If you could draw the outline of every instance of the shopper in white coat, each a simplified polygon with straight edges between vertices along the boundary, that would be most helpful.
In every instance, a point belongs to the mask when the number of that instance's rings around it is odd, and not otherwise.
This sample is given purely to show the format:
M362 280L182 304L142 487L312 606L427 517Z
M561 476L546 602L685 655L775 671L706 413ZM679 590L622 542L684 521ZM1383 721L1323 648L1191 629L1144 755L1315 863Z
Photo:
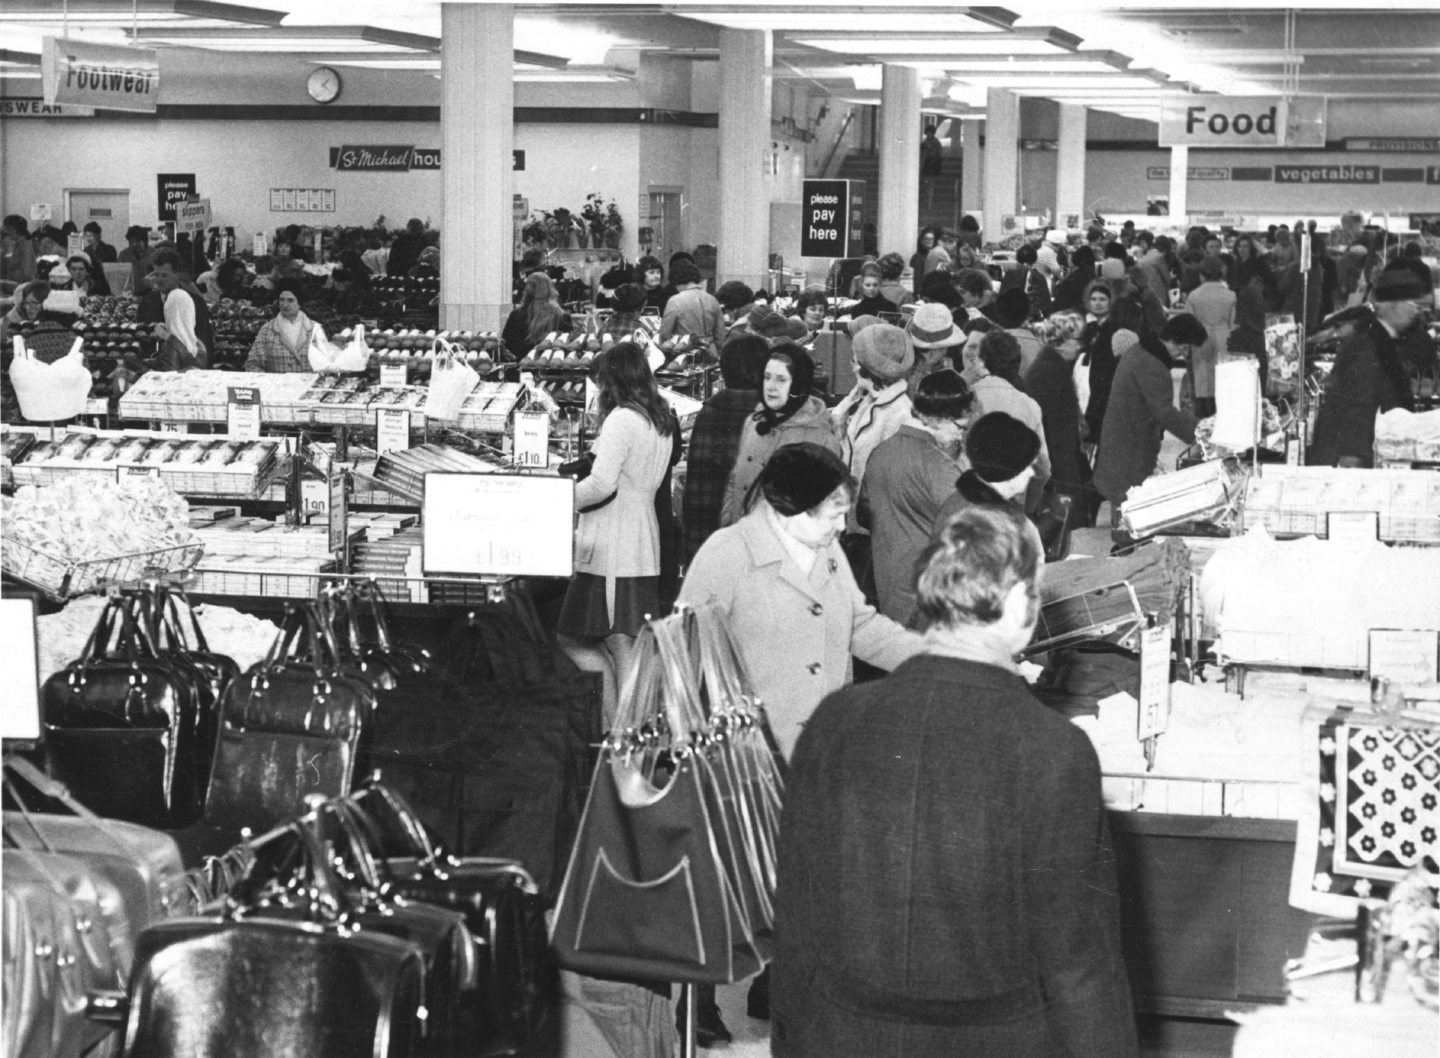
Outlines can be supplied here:
M639 346L629 341L616 344L594 361L601 424L593 449L594 461L590 474L576 484L575 501L579 513L575 542L575 573L565 596L557 626L562 645L582 668L601 671L607 680L606 720L614 716L615 689L629 662L636 635L647 618L662 616L659 593L660 537L654 496L672 462L674 422Z
M1204 418L1215 414L1215 371L1218 353L1228 348L1230 334L1235 325L1237 294L1226 285L1224 263L1217 255L1211 255L1203 259L1199 267L1202 283L1188 295L1187 308L1205 328L1208 336L1204 344L1193 351L1191 369L1197 417Z

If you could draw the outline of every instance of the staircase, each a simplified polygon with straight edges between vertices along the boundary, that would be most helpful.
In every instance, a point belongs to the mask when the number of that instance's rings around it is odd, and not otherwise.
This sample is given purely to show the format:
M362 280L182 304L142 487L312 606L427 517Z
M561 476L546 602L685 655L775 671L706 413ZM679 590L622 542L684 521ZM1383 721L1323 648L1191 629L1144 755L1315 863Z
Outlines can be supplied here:
M960 157L943 157L940 176L921 178L919 192L919 227L934 225L956 229L963 214L960 208L960 194L962 165ZM879 156L873 152L850 151L841 164L834 178L865 181L868 194L865 221L874 223L878 214L874 200L879 188ZM907 256L914 251L912 247L881 247L883 253L893 249Z

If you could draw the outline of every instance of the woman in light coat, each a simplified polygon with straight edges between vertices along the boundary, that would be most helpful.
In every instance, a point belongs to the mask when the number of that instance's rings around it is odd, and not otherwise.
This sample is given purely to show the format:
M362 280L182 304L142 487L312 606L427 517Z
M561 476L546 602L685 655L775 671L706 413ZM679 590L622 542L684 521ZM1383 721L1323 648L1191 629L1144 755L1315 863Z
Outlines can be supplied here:
M713 533L696 555L682 587L679 602L696 607L712 602L722 611L764 708L780 751L788 758L804 724L824 696L852 680L852 655L887 671L923 649L920 638L865 603L839 542L857 487L840 457L815 443L802 443L779 448L767 463L751 508L738 523Z
M1235 325L1237 296L1226 283L1224 262L1217 256L1212 255L1203 259L1199 267L1202 283L1188 295L1187 307L1206 329L1208 337L1206 342L1194 351L1191 367L1197 416L1204 418L1215 414L1215 369L1218 352L1228 349L1230 334Z
M674 419L659 392L643 351L635 342L619 342L594 361L601 423L593 448L594 460L590 474L576 485L575 502L579 514L575 543L575 574L569 586L556 627L563 646L582 668L601 672L606 679L606 720L614 718L615 688L628 665L635 638L647 617L663 616L659 594L660 533L654 497L671 463Z
M733 525L743 514L747 495L775 451L783 446L807 441L819 444L839 454L842 446L831 428L829 414L822 401L810 393L814 375L814 363L802 347L792 342L782 342L772 348L763 370L761 401L744 425L735 462L728 477L721 509L720 526Z

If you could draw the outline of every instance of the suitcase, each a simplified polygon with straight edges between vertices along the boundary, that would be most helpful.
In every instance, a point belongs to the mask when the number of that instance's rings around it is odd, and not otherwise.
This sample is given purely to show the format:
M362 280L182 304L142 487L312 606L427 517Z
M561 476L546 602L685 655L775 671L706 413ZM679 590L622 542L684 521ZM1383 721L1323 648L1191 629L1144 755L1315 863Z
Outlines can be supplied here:
M125 917L132 931L137 933L151 923L180 913L187 901L183 864L175 840L160 831L130 823L100 818L27 761L11 757L4 762L8 773L24 779L43 795L52 798L76 814L37 813L22 809L4 811L4 834L8 843L34 850L61 854L84 861L94 872L114 886L123 901Z
M94 874L80 861L51 854L39 854L27 849L5 849L3 855L3 970L4 1004L0 1043L7 1058L64 1058L113 1053L112 1045L101 1043L114 1033L85 1019L87 995L92 989L113 989L122 981L101 901L118 902L114 888Z

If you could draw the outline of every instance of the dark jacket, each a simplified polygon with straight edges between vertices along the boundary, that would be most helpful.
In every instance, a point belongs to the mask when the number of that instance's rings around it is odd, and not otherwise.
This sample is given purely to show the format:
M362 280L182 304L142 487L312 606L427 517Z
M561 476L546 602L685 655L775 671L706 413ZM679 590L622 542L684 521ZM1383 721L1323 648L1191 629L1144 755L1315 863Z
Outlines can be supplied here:
M923 655L905 662L887 679L852 686L829 696L809 719L792 758L781 825L772 989L772 1053L779 1058L935 1058L974 1054L994 1058L1125 1058L1136 1053L1134 1021L1121 953L1115 866L1101 795L1098 760L1084 733L1036 701L1020 677L989 664Z
M882 293L869 298L862 298L854 302L848 303L841 310L841 315L848 315L853 318L863 315L878 315L882 313L894 313L898 311L896 304Z
M704 542L720 525L720 517L729 475L735 464L745 424L760 400L760 393L756 390L726 388L712 395L697 414L690 438L681 515L684 535L684 553L687 566Z
M1024 379L1028 394L1040 405L1046 445L1050 456L1052 483L1070 492L1081 488L1090 478L1090 467L1081 450L1081 416L1073 375L1074 365L1049 347L1042 349Z
M1104 319L1087 324L1081 339L1083 355L1089 366L1089 400L1085 412L1089 440L1094 444L1100 438L1105 412L1117 363L1111 345L1114 333L1123 327L1113 313Z
M1113 380L1094 470L1094 483L1099 492L1114 504L1123 502L1130 488L1145 481L1154 471L1164 434L1168 431L1187 443L1193 442L1196 417L1174 406L1168 355L1160 340L1149 334L1142 336L1141 343L1121 356Z
M1395 340L1371 312L1367 311L1355 323L1349 336L1342 342L1327 382L1316 420L1312 451L1308 463L1335 466L1342 456L1356 457L1363 468L1373 466L1374 422L1377 411L1384 412L1396 407L1413 408L1413 398Z
M1083 297L1086 286L1096 277L1092 268L1074 269L1055 286L1052 296L1052 312L1069 311L1084 312Z

